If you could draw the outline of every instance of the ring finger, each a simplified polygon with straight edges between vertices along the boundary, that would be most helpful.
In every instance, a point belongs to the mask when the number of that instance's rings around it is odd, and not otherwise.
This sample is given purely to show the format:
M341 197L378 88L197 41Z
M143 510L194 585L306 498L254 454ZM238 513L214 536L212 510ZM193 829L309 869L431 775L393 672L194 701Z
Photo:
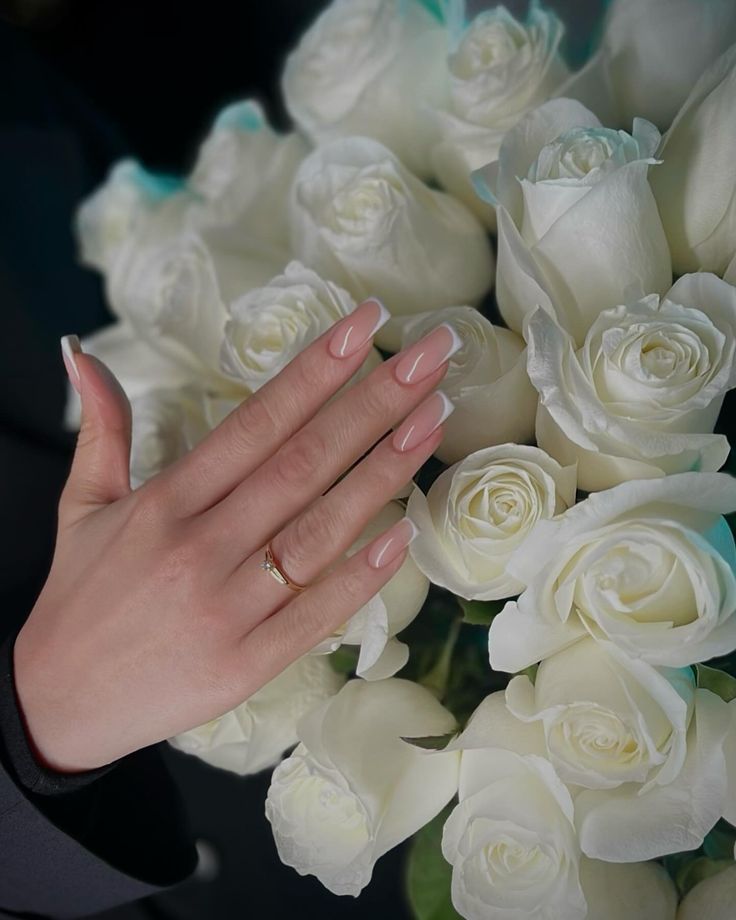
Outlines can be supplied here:
M309 584L341 556L359 537L369 523L393 495L412 478L417 469L434 453L442 439L441 425L453 409L452 404L441 391L435 391L408 416L397 430L382 440L369 455L323 496L319 498L272 539L271 548L281 570L292 581L300 585ZM294 598L293 590L272 578L263 578L262 566L264 555L262 549L244 561L232 577L232 585L238 597L246 593L253 601L251 609L258 611L257 619L261 620Z

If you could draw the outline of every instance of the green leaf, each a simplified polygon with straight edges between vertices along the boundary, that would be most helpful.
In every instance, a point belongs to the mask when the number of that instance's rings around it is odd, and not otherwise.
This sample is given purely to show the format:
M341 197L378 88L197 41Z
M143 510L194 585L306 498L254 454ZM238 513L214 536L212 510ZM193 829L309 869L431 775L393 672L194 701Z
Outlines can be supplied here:
M413 737L402 737L402 740L412 745L426 750L439 751L444 750L450 742L457 736L457 732L453 731L442 735L435 736Z
M505 600L483 601L469 601L458 597L457 599L463 614L463 621L472 625L489 626L496 615L502 610L505 605Z
M460 916L452 906L450 893L452 869L442 856L441 847L442 829L452 807L448 805L445 809L415 835L411 842L407 864L406 883L407 895L415 920L461 920Z
M686 894L700 882L734 865L733 859L723 859L715 860L702 856L683 864L676 877L676 882L682 896Z
M340 674L349 674L354 672L357 665L359 654L359 646L342 645L334 652L329 655L329 660L331 665L336 672Z
M723 671L700 664L696 664L697 687L709 690L722 698L726 703L736 699L736 678L735 678Z
M736 828L733 827L724 820L722 820L706 835L703 845L703 850L706 856L715 860L733 860L734 846L736 842Z

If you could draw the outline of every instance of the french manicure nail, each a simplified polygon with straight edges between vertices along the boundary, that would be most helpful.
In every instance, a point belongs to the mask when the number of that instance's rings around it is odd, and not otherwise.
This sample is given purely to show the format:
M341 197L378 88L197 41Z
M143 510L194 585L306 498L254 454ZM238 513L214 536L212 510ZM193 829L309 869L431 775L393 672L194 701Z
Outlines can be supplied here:
M417 383L424 379L436 370L463 345L462 340L453 327L448 323L442 323L423 338L408 348L395 367L395 374L398 380L403 383Z
M333 357L340 358L345 358L354 354L387 322L391 315L379 300L372 298L363 302L350 314L337 324L329 340L328 348Z
M80 393L80 377L76 361L76 355L83 353L79 339L76 335L66 335L61 338L61 345L62 357L71 383L77 392Z
M454 405L442 391L437 390L417 407L402 423L393 435L392 444L397 451L403 452L411 450L428 438L451 413L454 409Z
M373 542L368 554L368 562L371 567L378 569L386 566L396 559L401 552L405 549L418 533L417 527L410 518L404 517Z

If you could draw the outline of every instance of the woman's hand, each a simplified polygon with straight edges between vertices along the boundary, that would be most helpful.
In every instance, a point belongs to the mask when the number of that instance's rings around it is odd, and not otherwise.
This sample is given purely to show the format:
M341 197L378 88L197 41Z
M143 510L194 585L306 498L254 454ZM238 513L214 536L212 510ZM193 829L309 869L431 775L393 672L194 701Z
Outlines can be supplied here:
M82 399L82 423L72 468L60 502L56 550L48 580L15 644L14 663L19 701L38 757L59 772L91 769L203 723L236 706L355 614L399 569L415 528L404 518L358 553L332 567L386 502L437 448L442 436L440 424L450 408L441 392L430 395L444 374L459 339L445 324L330 401L369 355L373 334L388 316L381 304L368 300L303 351L277 377L244 402L195 449L135 491L129 485L130 407L119 385L101 361L67 347L66 365ZM260 568L269 539L277 559L293 582L310 585L298 594ZM381 436L408 415L395 432Z

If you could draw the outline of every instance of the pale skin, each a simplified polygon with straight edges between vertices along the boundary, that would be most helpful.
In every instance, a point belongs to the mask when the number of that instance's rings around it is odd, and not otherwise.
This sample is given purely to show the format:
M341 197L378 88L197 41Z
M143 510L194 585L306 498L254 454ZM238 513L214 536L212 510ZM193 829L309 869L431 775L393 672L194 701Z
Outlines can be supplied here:
M68 773L92 769L203 723L235 707L348 620L394 575L404 560L414 528L405 518L347 560L341 557L392 495L408 482L439 445L448 401L434 392L459 341L449 326L441 326L330 401L369 356L374 329L386 314L376 301L367 301L302 352L279 375L244 402L195 449L136 490L129 483L131 419L129 402L111 372L90 354L67 355L67 370L82 399L82 423L72 468L60 501L56 547L48 579L14 646L14 666L19 703L37 758L50 769ZM307 589L296 593L260 568L268 541L287 575Z

